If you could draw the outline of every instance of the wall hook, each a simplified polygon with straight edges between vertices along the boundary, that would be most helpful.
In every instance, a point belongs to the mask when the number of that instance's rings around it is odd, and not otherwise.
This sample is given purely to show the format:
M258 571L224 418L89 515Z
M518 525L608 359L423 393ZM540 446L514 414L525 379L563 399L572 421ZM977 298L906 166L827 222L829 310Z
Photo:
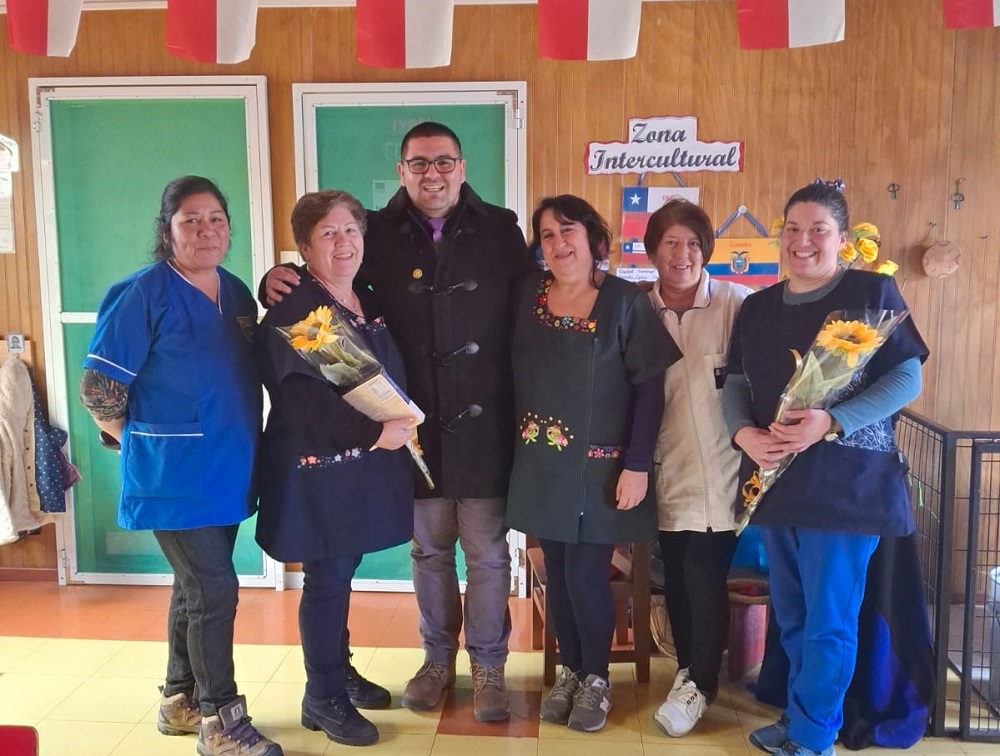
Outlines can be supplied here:
M956 191L951 198L954 204L954 210L960 210L965 197L960 190L961 182L962 184L965 180L964 176L956 180Z
M897 182L893 182L888 185L887 189L890 194L892 199L896 201L898 193L900 190L900 186Z

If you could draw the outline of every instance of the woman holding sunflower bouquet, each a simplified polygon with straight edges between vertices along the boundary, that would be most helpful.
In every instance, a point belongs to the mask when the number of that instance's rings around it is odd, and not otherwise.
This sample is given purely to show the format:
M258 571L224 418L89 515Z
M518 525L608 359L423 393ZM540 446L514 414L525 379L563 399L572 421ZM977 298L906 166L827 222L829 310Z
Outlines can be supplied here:
M378 730L356 710L389 707L390 691L363 678L350 662L347 622L352 578L363 555L409 541L413 530L413 483L411 461L402 446L411 438L417 421L411 417L378 422L364 415L345 401L321 372L295 350L321 346L307 343L310 338L338 349L341 341L332 322L334 311L347 322L398 386L405 387L401 355L366 291L353 284L364 253L365 212L359 202L347 192L328 190L303 194L292 211L291 224L295 240L305 264L299 271L303 284L266 313L258 337L258 358L272 405L262 439L258 472L260 503L256 540L269 555L282 562L303 562L304 584L299 610L299 625L307 678L301 721L308 730L323 730L334 742L359 746L378 742ZM291 344L276 329L289 326L294 336Z
M920 394L921 366L929 352L911 319L905 319L883 343L875 344L876 333L847 322L823 338L842 352L849 368L870 357L830 409L795 409L783 411L783 424L773 422L786 386L796 367L789 350L807 354L832 311L906 311L906 307L892 276L842 268L838 262L849 238L848 206L839 188L818 182L794 192L785 207L779 247L788 280L747 297L737 318L730 343L729 373L723 392L723 410L733 441L745 453L739 479L743 484L760 471L774 470L789 455L797 455L765 495L752 521L759 526L769 562L772 607L790 663L787 708L779 720L750 734L751 743L762 750L792 756L830 756L843 719L843 701L853 675L857 652L858 618L869 561L881 536L904 536L915 529L904 479L905 463L893 440L892 416Z

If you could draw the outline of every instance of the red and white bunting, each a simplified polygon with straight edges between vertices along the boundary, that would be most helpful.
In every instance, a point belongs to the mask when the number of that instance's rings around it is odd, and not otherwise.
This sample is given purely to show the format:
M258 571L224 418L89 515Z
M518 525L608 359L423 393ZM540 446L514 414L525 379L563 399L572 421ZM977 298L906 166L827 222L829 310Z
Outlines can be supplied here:
M1000 0L944 0L943 7L945 24L946 28L954 30L961 29L987 28L1000 26Z
M356 43L358 60L365 65L383 68L430 68L450 65L452 44L454 0L357 0L356 17Z
M769 49L806 47L843 41L846 21L845 0L737 0L738 26L741 49Z
M6 0L8 41L11 50L31 55L68 57L75 46L83 0Z
M168 52L178 57L201 62L227 64L239 63L248 59L254 46L258 0L167 0L166 45Z
M539 53L542 58L556 60L618 60L636 56L641 16L641 0L538 0L538 25Z

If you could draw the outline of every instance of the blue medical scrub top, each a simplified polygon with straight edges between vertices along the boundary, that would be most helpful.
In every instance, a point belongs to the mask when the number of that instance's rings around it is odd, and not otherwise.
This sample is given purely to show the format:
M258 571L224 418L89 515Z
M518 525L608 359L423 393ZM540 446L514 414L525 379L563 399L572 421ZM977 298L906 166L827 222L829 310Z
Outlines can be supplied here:
M83 368L98 371L130 387L121 451L122 488L117 524L128 530L178 530L240 523L256 510L256 493L253 474L262 416L262 391L253 351L257 308L247 288L240 280L221 268L218 306L163 261L142 270L110 288L100 307L95 333Z

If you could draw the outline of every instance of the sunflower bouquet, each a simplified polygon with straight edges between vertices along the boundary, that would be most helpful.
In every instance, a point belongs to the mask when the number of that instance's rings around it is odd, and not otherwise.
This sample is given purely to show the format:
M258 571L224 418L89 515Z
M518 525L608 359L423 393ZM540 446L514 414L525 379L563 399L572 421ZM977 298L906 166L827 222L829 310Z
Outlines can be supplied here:
M337 387L339 395L353 407L371 419L379 422L413 416L418 424L424 421L425 415L415 403L394 383L351 324L336 310L327 306L319 306L302 320L290 326L275 327L276 331L285 339L296 353L319 371L325 379ZM405 444L430 489L435 487L415 435Z
M787 411L807 408L828 409L840 401L857 376L900 323L908 316L908 312L897 312L886 310L865 310L861 311L836 311L829 314L809 350L802 357L797 350L791 350L796 367L781 396L775 415L775 422L784 423ZM744 510L737 524L737 534L742 533L764 496L794 460L796 454L790 454L778 460L776 468L766 470L759 467L741 487Z

